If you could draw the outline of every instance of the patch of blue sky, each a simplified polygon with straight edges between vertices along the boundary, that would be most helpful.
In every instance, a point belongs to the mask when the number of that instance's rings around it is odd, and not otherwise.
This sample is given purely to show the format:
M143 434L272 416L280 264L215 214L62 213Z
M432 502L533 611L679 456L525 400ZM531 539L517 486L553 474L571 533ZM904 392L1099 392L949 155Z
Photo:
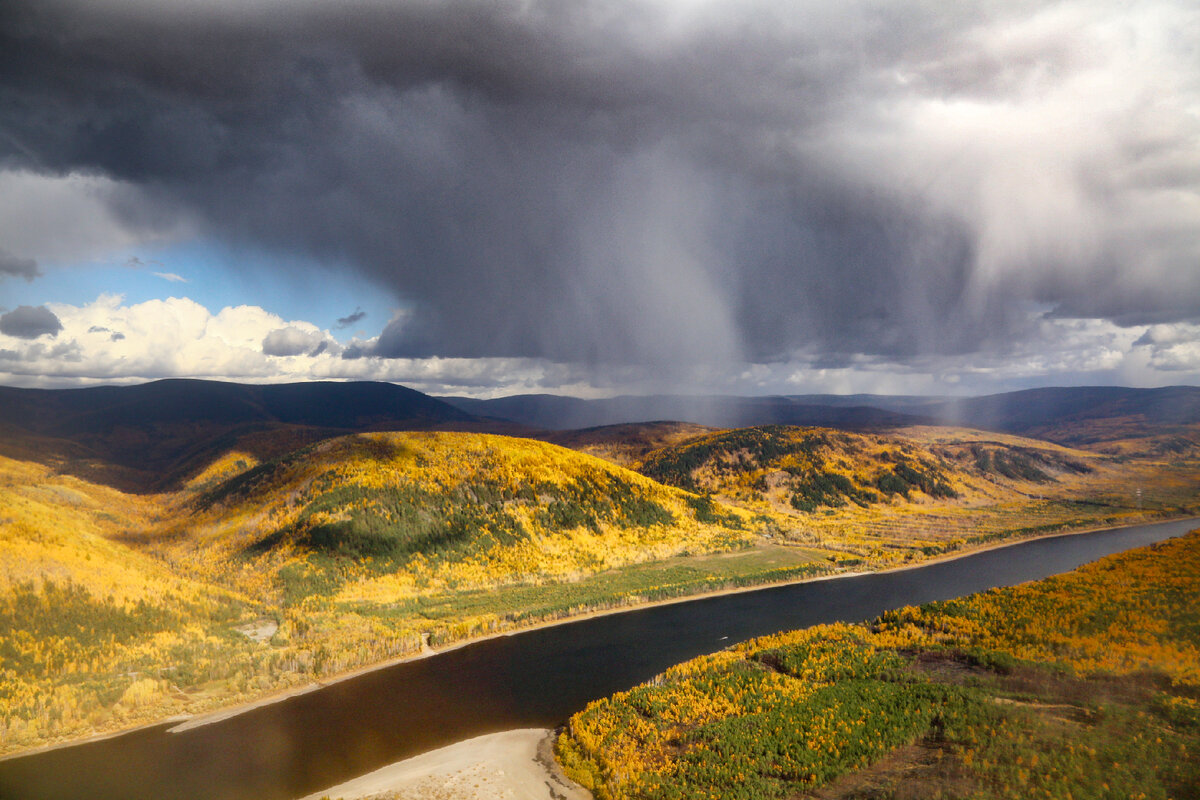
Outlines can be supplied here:
M103 294L121 294L126 305L175 296L189 298L216 313L226 306L256 305L289 321L304 320L331 331L340 340L378 335L400 304L391 294L342 265L326 265L292 256L259 251L239 250L203 242L186 242L163 247L138 247L112 252L102 259L86 263L41 263L42 274L31 282L11 277L0 283L0 306L39 305L53 301L82 307ZM351 317L358 310L366 315L342 329L337 320Z

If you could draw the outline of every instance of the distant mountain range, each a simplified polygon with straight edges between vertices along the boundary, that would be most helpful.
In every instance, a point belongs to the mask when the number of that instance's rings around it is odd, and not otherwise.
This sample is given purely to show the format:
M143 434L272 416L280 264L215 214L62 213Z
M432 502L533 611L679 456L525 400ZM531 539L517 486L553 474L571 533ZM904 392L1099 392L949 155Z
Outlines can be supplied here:
M488 400L453 397L439 398L472 415L499 418L536 428L552 430L569 430L627 423L659 421L679 421L719 428L732 428L771 424L852 428L856 429L919 424L927 420L903 409L909 404L917 408L925 398L878 398L895 401L887 406L857 400L873 396L765 396L761 397L668 395L630 396L591 400L540 394L511 396Z
M1200 387L1177 386L1153 389L1110 387L1081 387L1034 389L972 398L870 395L808 395L749 397L727 396L627 396L594 400L548 395L523 395L484 400L450 397L440 398L463 411L480 416L501 418L536 428L566 430L624 423L670 420L723 428L775 424L861 429L927 424L964 426L1034 436L1069 443L1097 441L1114 432L1111 423L1119 422L1125 435L1160 433L1162 428L1200 424ZM1108 422L1104 434L1088 423Z
M720 428L737 428L773 424L827 427L861 431L927 424L956 425L1018 434L1076 446L1127 439L1156 438L1164 452L1200 444L1200 388L1186 386L1146 389L1091 387L1037 389L973 398L868 395L724 396L629 396L592 400L550 395L520 395L488 400L430 396L395 384L364 382L325 382L267 385L172 379L132 386L53 390L0 387L0 455L39 462L127 489L163 489L177 484L217 453L237 447L265 459L317 440L352 432L392 430L466 430L555 439L551 432L666 420Z
M320 382L273 385L259 385L183 379L170 379L132 386L111 386L60 390L0 388L0 420L41 433L66 436L105 431L123 425L138 427L182 422L233 425L273 423L335 428L364 428L379 424L423 424L471 420L471 416L455 407L417 391L396 384L367 382Z
M237 447L267 459L315 440L357 431L442 429L503 430L504 426L479 420L449 404L400 385L368 382L320 382L274 385L256 385L197 380L172 379L131 386L53 390L0 387L0 455L44 463L129 490L168 489L215 454Z
M1016 433L1068 444L1078 445L1124 436L1139 436L1161 434L1200 423L1200 387L1174 386L1154 389L1141 389L1117 387L1082 387L1034 389L980 397L941 401L930 405L925 412L941 423Z

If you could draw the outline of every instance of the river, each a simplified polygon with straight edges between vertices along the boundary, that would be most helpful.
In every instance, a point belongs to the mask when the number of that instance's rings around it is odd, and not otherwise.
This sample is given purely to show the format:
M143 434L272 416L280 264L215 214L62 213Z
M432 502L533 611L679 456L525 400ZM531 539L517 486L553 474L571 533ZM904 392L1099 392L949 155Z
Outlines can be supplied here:
M647 680L670 665L751 637L825 622L866 620L890 608L948 598L1054 575L1105 555L1180 535L1198 525L1194 519L1038 539L905 570L824 580L699 599L590 618L482 641L427 658L396 664L178 733L168 733L169 723L109 738L0 761L0 799L179 800L291 800L415 754L488 732L525 727L554 727L592 700Z

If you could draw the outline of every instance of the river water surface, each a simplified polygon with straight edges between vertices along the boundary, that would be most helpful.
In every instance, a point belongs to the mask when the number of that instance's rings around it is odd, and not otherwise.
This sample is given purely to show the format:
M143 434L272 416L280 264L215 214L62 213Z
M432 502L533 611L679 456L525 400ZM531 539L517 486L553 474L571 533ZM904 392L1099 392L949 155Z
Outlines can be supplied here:
M180 733L168 733L169 723L107 739L0 761L0 799L123 800L138 798L197 800L292 800L412 755L489 732L516 728L556 726L590 701L646 680L673 664L754 636L826 622L866 620L890 608L948 598L1061 573L1099 557L1182 534L1198 525L1194 519L1040 539L907 570L833 579L700 599L593 618L490 639L427 658L393 665Z

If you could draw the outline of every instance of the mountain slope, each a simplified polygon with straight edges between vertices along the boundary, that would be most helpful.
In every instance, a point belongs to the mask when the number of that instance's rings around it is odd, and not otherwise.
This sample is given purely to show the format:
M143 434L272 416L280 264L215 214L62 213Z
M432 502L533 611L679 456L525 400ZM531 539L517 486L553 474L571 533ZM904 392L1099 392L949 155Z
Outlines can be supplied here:
M1127 449L1164 453L1183 448L1190 451L1200 446L1200 387L1178 386L1153 389L1114 387L1063 387L1027 390L972 398L958 398L870 395L808 395L748 397L717 396L675 396L621 397L593 400L547 395L524 395L485 400L445 398L450 403L470 413L506 418L528 425L556 430L659 420L674 420L725 428L748 427L776 424L829 427L857 430L937 424L1013 433L1072 446L1096 447L1136 439Z
M1146 513L1173 515L1190 513L1200 475L1194 459L1178 457L1167 460L1118 458L1011 435L957 428L916 427L886 434L861 434L827 429L765 426L705 434L649 453L635 468L655 479L771 518L767 533L772 541L838 550L851 560L865 559L879 566L889 559L910 559L1019 535L1133 521Z
M625 564L673 555L684 551L703 552L748 544L752 535L745 515L730 511L714 514L697 512L695 498L598 459L538 441L469 433L376 433L328 440L251 469L199 493L186 520L190 545L255 558L288 560L280 590L304 593L289 576L303 577L318 594L360 581L383 579L408 594L428 586L488 586L534 579L574 577Z
M134 386L57 390L0 388L0 414L4 435L0 442L0 454L40 462L128 490L158 490L172 488L220 454L236 447L253 449L257 458L268 458L315 440L352 431L386 429L421 429L475 425L480 422L468 414L414 390L392 384L363 382L260 385L171 379Z
M613 425L555 432L538 437L555 444L599 457L625 467L632 468L646 457L650 452L682 443L702 435L715 432L711 427L681 422L650 422Z
M364 428L377 423L468 421L470 415L420 392L390 383L354 382L321 382L263 385L184 379L169 379L131 386L113 386L60 390L0 388L0 413L7 422L44 435L71 436L103 432L119 426L139 427L170 423L219 423L227 425L267 422L334 428Z
M622 424L670 420L715 427L730 428L770 424L811 425L857 429L922 423L926 419L906 413L861 405L855 406L801 402L785 396L744 397L730 396L627 396L592 400L550 395L518 395L487 400L453 397L440 398L468 413L506 419L529 426L554 430L565 430Z
M0 458L0 754L19 747L160 718L187 704L189 697L213 675L243 668L246 648L231 631L250 605L245 598L218 584L182 577L175 568L132 545L136 532L153 527L162 510L155 502L52 472L44 466Z
M638 469L658 481L697 492L707 492L749 503L761 502L811 513L819 507L834 508L853 503L864 507L899 495L906 499L915 492L933 498L951 498L958 495L952 484L953 469L948 463L917 446L899 439L814 428L765 426L713 433L649 453Z

